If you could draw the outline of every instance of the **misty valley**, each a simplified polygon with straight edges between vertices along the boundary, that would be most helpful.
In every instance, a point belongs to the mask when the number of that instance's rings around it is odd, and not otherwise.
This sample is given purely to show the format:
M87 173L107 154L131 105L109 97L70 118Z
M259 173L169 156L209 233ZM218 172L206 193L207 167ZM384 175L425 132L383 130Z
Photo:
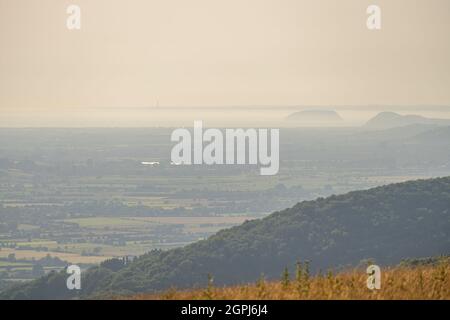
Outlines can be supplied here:
M84 270L111 258L130 259L156 249L165 250L184 246L202 239L206 239L220 230L263 218L272 212L291 207L299 202L412 179L445 176L450 174L450 127L421 124L386 129L354 128L286 128L280 130L280 168L277 176L260 176L258 165L210 166L177 166L170 163L170 151L173 144L170 140L171 128L105 129L0 129L0 281L2 289L13 283L36 278L53 271L61 270L69 264L78 264Z

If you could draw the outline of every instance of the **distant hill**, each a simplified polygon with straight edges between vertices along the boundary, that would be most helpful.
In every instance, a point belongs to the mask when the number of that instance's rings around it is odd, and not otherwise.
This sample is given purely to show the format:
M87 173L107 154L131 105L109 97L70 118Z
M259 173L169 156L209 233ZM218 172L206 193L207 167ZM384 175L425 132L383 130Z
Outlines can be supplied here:
M443 126L435 128L432 130L430 130L417 134L412 140L418 143L435 144L443 144L450 145L450 125L448 126Z
M82 292L67 291L65 283L67 277L66 273L52 273L32 282L19 285L0 294L0 298L23 299L58 299L80 297L100 297L110 294L115 296L145 292L155 292L173 287L188 288L198 285L206 286L208 273L213 276L215 285L228 285L256 281L262 273L269 279L279 278L280 270L287 266L292 269L297 260L309 260L312 272L334 268L353 266L368 258L381 265L395 264L406 258L441 255L450 253L450 177L437 179L421 180L389 185L300 203L289 209L274 213L264 219L249 221L237 227L221 231L207 239L181 248L165 251L155 250L138 258L128 265L123 267L116 263L107 262L82 274Z
M435 129L440 128L440 126L431 124L412 124L414 125L409 125L389 128L381 130L376 130L369 128L365 127L361 127L359 132L355 135L350 135L350 139L361 141L373 141L394 143L400 141L402 142L406 139L413 139L417 136L421 134Z
M365 127L376 129L385 129L404 126L413 125L450 125L450 120L440 119L432 119L428 118L418 115L401 115L394 112L381 112L371 119L365 124Z
M343 121L341 117L336 111L328 110L303 110L305 111L296 112L288 116L286 119L288 121L294 122L298 124L311 125L322 125L337 124Z

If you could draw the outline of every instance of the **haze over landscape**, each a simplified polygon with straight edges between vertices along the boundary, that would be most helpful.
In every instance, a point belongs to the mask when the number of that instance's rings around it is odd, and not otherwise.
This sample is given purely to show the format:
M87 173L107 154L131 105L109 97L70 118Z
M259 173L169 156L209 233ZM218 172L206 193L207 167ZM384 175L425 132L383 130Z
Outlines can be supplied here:
M78 31L68 31L65 26L66 8L72 2L46 0L35 2L23 0L0 0L0 41L0 126L17 127L174 126L187 125L186 118L209 120L213 126L241 125L241 119L252 119L256 124L277 125L289 112L274 112L276 107L295 106L316 106L323 109L334 109L338 106L353 106L353 110L341 115L350 125L363 123L376 114L373 109L358 111L361 106L385 106L382 111L400 112L392 106L422 107L420 113L425 116L450 118L446 107L444 115L429 106L450 106L450 44L448 40L450 25L450 3L446 0L419 0L377 1L382 9L383 28L375 33L366 29L366 9L370 1L348 0L337 2L328 0L312 1L277 0L223 1L190 0L156 1L137 0L125 7L122 0L76 1L82 10L82 28ZM163 111L165 107L215 107L219 106L274 106L271 110L260 110L256 113L238 112L224 108L217 112L191 110Z
M369 0L150 0L95 0L76 0L81 9L81 30L66 29L67 8L74 0L0 0L0 299L99 299L110 298L153 299L191 298L198 299L371 299L450 299L450 2L446 0L377 0L382 12L382 30L368 30L366 23ZM280 134L269 147L277 162L276 175L261 175L262 162L234 161L243 149L244 159L250 158L250 148L268 151L269 146L245 136L231 154L232 162L189 164L173 160L173 131L182 128L190 141L183 153L205 147L205 138L196 146L195 119L221 137L230 128L270 129ZM383 267L387 281L378 293L367 291L365 267L371 262ZM76 264L82 270L81 290L70 290L66 283L68 265ZM229 145L222 142L213 153L225 154ZM326 270L339 271L338 275L322 275Z

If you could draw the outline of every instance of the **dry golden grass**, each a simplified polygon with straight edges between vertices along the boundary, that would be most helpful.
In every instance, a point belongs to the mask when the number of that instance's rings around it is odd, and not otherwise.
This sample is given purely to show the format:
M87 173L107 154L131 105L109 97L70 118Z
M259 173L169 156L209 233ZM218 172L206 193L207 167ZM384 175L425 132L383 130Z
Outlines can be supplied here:
M450 299L450 259L444 259L436 264L412 267L404 267L400 266L386 269L382 269L381 290L369 290L366 285L368 275L362 270L355 270L347 272L310 277L307 271L297 268L295 279L289 279L285 273L281 281L266 281L262 279L255 284L251 284L218 288L211 285L203 289L181 291L172 289L160 294L143 294L132 297L132 299L141 300L230 300L294 300L298 299L307 300L311 299L356 300L363 300L372 299L387 300L394 299L398 300L417 299Z

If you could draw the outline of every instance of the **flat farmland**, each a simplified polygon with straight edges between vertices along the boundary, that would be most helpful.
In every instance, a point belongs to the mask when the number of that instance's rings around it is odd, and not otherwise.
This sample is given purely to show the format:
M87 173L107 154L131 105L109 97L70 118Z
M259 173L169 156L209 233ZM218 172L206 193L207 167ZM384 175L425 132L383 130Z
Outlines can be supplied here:
M17 260L30 260L34 259L36 260L44 258L48 255L52 257L57 257L61 259L70 263L77 264L97 264L111 257L105 256L83 256L78 254L62 252L49 251L43 252L44 251L28 250L21 250L6 248L2 248L0 251L0 258L7 258L10 254L14 254Z

